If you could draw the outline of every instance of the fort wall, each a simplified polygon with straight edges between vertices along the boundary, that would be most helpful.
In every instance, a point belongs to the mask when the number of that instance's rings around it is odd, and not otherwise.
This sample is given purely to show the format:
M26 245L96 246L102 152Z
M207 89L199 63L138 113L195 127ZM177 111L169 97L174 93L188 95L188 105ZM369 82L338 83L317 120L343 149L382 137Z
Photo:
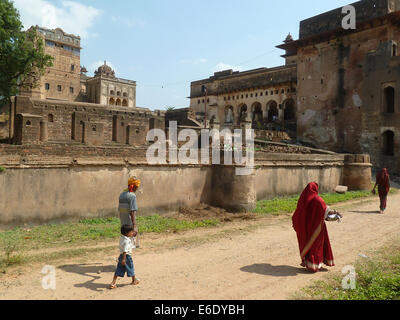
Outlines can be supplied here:
M149 165L143 157L146 153L144 148L126 148L126 157L117 154L120 150L110 151L110 148L90 147L82 147L85 152L91 150L93 156L78 157L75 152L56 156L58 148L52 149L48 145L46 151L24 152L24 146L11 146L15 148L19 148L18 152L3 150L0 163L6 170L0 174L0 187L2 194L0 201L0 226L63 221L92 217L101 217L118 216L117 210L119 193L125 188L128 177L133 175L139 177L142 183L137 195L139 206L139 215L161 214L178 210L181 206L192 207L202 203L218 206L237 212L249 210L255 207L257 200L292 194L300 194L308 182L317 181L322 192L330 191L343 182L344 155L316 154L263 154L256 157L253 174L237 177L234 166L222 165ZM363 164L367 170L363 172L365 179L371 180L371 164ZM106 157L98 157L102 152ZM77 146L70 149L77 150Z

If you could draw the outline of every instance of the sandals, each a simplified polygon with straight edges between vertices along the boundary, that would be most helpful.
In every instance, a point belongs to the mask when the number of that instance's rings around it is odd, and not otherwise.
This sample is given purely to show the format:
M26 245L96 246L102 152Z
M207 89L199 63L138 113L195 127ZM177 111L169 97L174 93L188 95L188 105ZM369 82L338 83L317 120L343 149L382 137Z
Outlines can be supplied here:
M135 281L130 284L134 285L138 285L140 283L140 279L135 279Z
M112 290L110 289L115 289L117 287L116 284L110 284L109 289Z

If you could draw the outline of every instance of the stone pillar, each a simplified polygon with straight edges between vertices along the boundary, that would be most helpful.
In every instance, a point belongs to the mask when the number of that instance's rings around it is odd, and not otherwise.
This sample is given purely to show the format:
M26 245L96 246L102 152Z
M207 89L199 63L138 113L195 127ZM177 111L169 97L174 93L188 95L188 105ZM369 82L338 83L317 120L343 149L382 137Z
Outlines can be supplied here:
M371 171L372 165L370 162L370 157L368 154L354 155L345 155L344 162L342 181L343 185L348 187L349 191L360 190L372 190L372 175Z
M236 168L235 166L220 165L214 165L212 168L212 191L211 205L221 207L232 212L248 212L253 210L256 206L255 171L248 175L237 175Z
M278 106L278 118L282 123L284 120L284 113L283 104L282 106L282 110L280 106Z
M249 118L246 118L246 121L245 121L240 124L242 131L242 143L245 144L246 144L246 129L252 129L252 122L247 119Z

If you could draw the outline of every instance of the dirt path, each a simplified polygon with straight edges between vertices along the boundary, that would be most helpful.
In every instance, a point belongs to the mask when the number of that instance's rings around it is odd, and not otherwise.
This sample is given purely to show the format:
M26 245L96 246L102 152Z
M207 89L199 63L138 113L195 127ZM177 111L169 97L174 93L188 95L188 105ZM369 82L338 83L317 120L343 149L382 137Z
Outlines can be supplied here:
M11 272L0 277L0 299L159 299L163 300L174 299L212 299L289 299L294 292L316 280L327 276L329 272L310 274L299 266L299 257L296 236L292 228L289 216L230 224L206 230L197 230L176 235L141 237L142 248L137 250L134 258L137 274L142 283L136 287L130 286L127 278L119 280L119 288L112 290L107 289L116 266L115 261L118 254L117 243L115 251L106 250L83 258L67 260L56 264L56 290L44 290L41 285L43 275L41 271L44 264L21 267L18 272ZM342 223L328 223L328 229L335 258L336 267L329 270L340 272L343 266L354 263L360 253L367 254L369 250L379 247L391 239L400 235L400 194L389 196L388 203L389 207L385 215L377 215L378 199L345 205L339 210L345 215Z

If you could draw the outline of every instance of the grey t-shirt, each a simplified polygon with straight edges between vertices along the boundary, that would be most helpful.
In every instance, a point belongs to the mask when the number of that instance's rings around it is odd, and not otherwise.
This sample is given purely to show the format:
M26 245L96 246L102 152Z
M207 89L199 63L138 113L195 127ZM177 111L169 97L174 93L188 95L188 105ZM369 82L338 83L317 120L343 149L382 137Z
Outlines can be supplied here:
M136 198L136 195L127 191L121 193L119 199L119 206L118 208L120 216L121 226L125 224L132 226L132 221L130 216L130 212L132 211L136 211L138 210Z

